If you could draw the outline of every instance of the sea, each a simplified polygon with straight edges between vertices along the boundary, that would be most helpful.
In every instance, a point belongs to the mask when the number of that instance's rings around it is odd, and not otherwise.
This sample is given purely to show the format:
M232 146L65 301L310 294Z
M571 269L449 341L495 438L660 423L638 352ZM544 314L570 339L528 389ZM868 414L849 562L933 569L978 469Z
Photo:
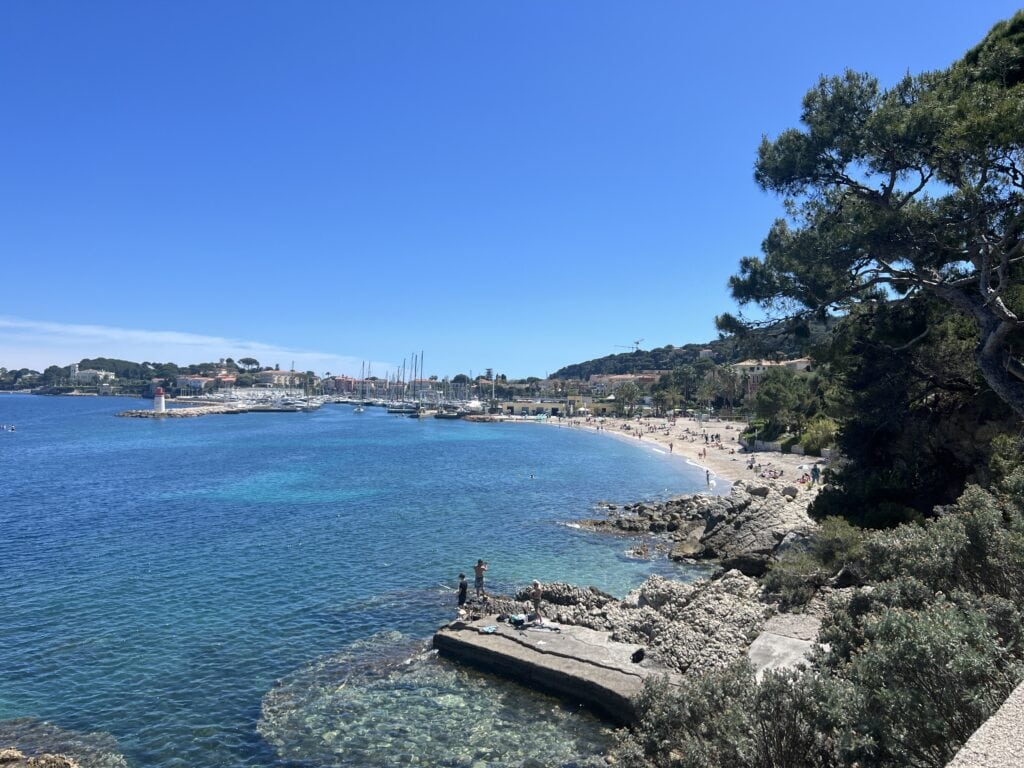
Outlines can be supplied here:
M571 521L593 515L599 502L625 503L703 490L704 472L642 443L569 427L413 419L331 403L312 413L259 413L162 420L115 417L121 411L150 405L138 399L0 394L0 437L0 746L71 754L88 767L223 768L254 766L449 766L456 768L601 765L613 733L589 711L439 658L429 649L432 632L455 615L457 577L481 557L489 563L487 590L508 594L536 579L594 586L621 597L654 573L688 581L703 575L696 568L629 556L635 541L580 531Z

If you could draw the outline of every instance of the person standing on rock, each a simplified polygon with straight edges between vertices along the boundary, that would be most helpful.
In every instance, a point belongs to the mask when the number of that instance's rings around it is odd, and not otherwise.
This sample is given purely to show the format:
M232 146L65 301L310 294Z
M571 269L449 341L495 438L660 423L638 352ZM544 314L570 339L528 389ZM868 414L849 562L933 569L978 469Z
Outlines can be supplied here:
M459 573L458 596L458 605L460 608L464 606L467 598L468 584L464 573Z
M540 608L542 596L542 588L540 582L535 579L532 583L531 599L536 617L540 620L541 616Z
M478 559L478 563L474 566L475 580L475 588L477 597L482 598L486 596L484 588L484 573L488 570L488 566L482 559Z

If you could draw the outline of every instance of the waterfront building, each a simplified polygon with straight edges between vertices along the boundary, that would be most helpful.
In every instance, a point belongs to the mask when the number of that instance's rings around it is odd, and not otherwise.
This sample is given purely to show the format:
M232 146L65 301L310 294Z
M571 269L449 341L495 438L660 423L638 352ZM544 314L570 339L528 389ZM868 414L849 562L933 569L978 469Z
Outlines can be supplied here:
M254 378L257 385L276 387L293 387L302 385L303 375L293 370L285 371L271 370L257 372Z
M565 399L539 400L527 400L519 399L501 403L500 407L509 415L524 416L535 416L539 415L552 416L569 416Z
M175 387L180 394L197 394L201 393L206 389L212 387L216 380L210 377L189 375L175 377Z
M325 393L335 394L342 393L351 393L359 391L359 381L351 377L342 375L326 377L322 382Z

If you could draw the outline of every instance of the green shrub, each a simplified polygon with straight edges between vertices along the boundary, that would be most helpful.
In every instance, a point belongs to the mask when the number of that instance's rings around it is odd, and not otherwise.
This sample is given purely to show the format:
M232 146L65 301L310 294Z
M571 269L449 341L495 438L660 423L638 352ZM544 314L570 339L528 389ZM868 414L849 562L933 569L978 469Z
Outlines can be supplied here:
M810 421L804 429L801 439L801 444L804 448L806 453L812 455L820 455L822 450L835 444L838 426L835 421L827 417L819 417Z
M1024 466L1024 438L1007 435L998 435L993 440L989 469L993 485L998 487L1004 485L1009 477L1017 470Z
M912 607L885 606L879 601L857 621L854 636L859 639L855 653L830 653L833 675L849 681L857 696L839 716L845 719L840 730L868 737L846 749L845 760L868 766L918 766L922 768L942 768L979 725L998 708L1015 685L1020 671L1019 664L1007 651L983 611L964 608L940 596Z
M925 524L905 524L891 530L864 532L837 518L825 519L816 535L785 553L764 578L765 586L795 605L843 566L857 568L872 584L831 600L819 637L824 645L812 654L810 670L767 673L759 685L745 662L698 678L687 679L677 690L662 682L648 685L639 701L640 725L619 738L616 754L626 768L828 768L857 765L861 768L941 768L1024 676L1024 470L1008 461L993 492L969 487L954 506Z
M957 590L1001 596L1024 609L1024 519L1018 506L1010 497L1001 498L976 487L969 487L949 513L922 526L908 525L875 534L867 544L867 565L878 580L910 575L947 594ZM1006 482L1016 482L1023 474L1018 469Z
M792 610L805 605L811 600L818 589L825 584L830 574L824 568L821 562L810 551L791 549L770 565L762 580L762 584L770 597L778 603L781 610Z
M672 690L663 682L648 682L639 700L640 724L634 731L621 734L614 754L624 768L777 768L831 768L839 765L835 740L827 735L830 726L822 718L821 702L829 698L826 694L828 682L795 670L768 672L759 685L748 662L738 662L726 668L697 677L686 678L679 689Z
M762 582L766 590L779 603L781 610L790 610L805 605L814 595L818 589L845 567L859 575L863 572L864 542L864 533L841 518L831 517L825 519L803 547L796 546L788 550L776 561L772 563Z
M837 571L844 566L856 565L865 555L864 534L862 530L852 525L846 520L840 517L831 516L824 519L811 540L811 550L826 567Z

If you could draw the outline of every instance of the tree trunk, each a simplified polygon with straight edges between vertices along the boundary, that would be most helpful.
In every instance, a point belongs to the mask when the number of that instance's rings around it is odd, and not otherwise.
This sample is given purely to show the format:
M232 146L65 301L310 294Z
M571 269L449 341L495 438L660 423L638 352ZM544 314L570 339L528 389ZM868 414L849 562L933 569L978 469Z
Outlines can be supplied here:
M1020 418L1024 418L1024 371L1019 362L1013 359L1008 346L1008 337L1018 324L1005 320L1001 320L985 305L974 307L974 314L979 326L979 342L975 350L975 361L983 377L995 394L1007 404Z

